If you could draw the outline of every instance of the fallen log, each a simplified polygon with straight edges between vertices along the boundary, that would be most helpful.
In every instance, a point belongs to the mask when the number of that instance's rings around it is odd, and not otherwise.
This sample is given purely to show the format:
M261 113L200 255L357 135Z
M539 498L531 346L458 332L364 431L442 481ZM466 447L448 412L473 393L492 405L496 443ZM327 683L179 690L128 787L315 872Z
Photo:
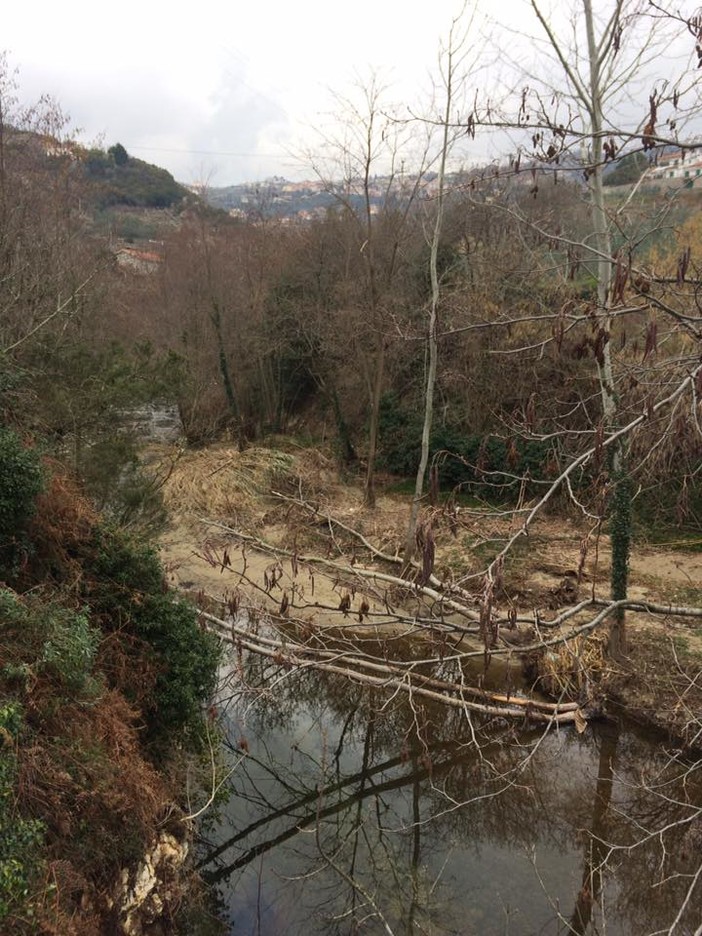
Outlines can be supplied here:
M282 666L310 667L343 676L358 683L414 695L481 715L519 719L546 725L575 724L581 731L589 715L577 703L553 703L496 693L416 673L407 665L376 661L364 655L313 647L253 634L246 628L203 611L200 615L220 637L252 652L272 659Z

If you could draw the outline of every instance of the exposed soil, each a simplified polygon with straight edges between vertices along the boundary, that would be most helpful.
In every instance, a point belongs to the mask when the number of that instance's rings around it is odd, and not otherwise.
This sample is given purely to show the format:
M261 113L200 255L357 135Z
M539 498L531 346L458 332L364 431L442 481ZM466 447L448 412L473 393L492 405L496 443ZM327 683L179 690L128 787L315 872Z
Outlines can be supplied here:
M351 597L349 625L362 630L355 616L363 599L374 612L384 606L387 595L371 589L359 590L339 575L299 570L293 587L293 566L289 559L281 559L279 579L268 594L263 585L276 559L232 537L220 524L300 555L307 553L331 559L356 557L366 565L370 559L360 542L324 518L331 515L389 555L399 554L409 513L407 496L383 494L372 511L365 509L358 481L342 482L332 460L313 449L251 449L241 456L233 447L219 446L203 451L182 454L164 490L172 523L161 539L162 557L173 586L225 600L241 587L271 609L277 607L283 592L294 587L303 616L318 626L324 626L324 607L337 608L345 593ZM612 707L620 706L641 722L662 728L681 742L700 747L700 714L702 710L702 618L628 613L629 659L599 666L595 676ZM499 597L503 612L513 607L520 616L537 614L545 623L562 609L592 594L607 597L609 566L609 539L569 517L545 515L517 542L505 564L504 585ZM454 519L437 509L432 515L436 549L435 572L440 579L458 581L477 596L482 586L482 570L520 522L485 510L459 508ZM672 531L671 546L636 545L631 558L630 597L669 605L702 606L702 554L678 546L682 531ZM293 504L300 498L310 505L307 510ZM603 646L602 634L593 637Z

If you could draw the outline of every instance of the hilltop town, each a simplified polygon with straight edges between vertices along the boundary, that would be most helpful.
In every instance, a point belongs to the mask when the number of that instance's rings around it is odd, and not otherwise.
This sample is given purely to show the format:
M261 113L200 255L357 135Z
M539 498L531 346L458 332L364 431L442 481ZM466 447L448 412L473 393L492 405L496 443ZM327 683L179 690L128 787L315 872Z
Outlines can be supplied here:
M202 184L189 185L188 189L208 202L211 206L225 211L233 218L253 220L260 218L274 218L284 223L307 222L323 218L331 207L344 203L352 207L360 207L365 197L363 179L336 181L321 179L290 181L278 175L260 182L238 184L222 187L212 187ZM605 169L604 184L613 187L639 180L648 190L680 186L695 188L702 186L702 154L689 143L679 148L671 147L656 153L655 159L649 163L639 152L625 159L631 160L632 176L622 178L613 165ZM501 185L533 186L535 176L560 176L578 180L582 172L581 161L568 156L556 162L522 163L512 158L507 162L474 167L446 175L447 187L475 186L479 182L483 191L489 186ZM388 198L400 197L416 185L419 198L431 199L436 195L437 173L428 172L420 179L412 174L394 177L377 175L368 182L368 193L372 214L376 214Z

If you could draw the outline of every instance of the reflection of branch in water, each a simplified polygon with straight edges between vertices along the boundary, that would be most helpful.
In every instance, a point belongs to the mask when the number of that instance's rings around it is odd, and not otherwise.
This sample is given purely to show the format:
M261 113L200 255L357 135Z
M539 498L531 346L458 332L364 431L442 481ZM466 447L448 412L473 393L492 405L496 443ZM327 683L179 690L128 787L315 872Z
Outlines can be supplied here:
M411 897L410 904L407 914L407 928L409 932L415 932L415 918L419 904L419 875L421 844L421 840L420 785L416 778L413 787L412 810L413 819L412 832L412 851L410 864L411 876Z
M448 828L461 849L468 843L480 850L482 842L525 845L529 835L543 847L548 826L551 852L568 856L541 882L552 922L573 936L588 934L599 920L604 884L616 848L624 861L614 872L607 916L608 926L629 925L627 932L649 932L651 920L663 920L672 899L677 900L667 924L677 912L694 916L695 887L700 887L702 871L685 879L679 872L687 870L677 854L669 878L652 892L650 860L656 860L656 842L642 848L642 841L670 828L670 818L651 809L694 812L698 790L686 788L683 764L672 778L663 758L629 734L624 734L618 748L621 776L614 775L611 762L615 740L610 733L594 751L592 739L513 730L503 723L500 739L480 731L476 737L460 711L397 696L389 707L383 690L356 690L340 677L321 676L310 667L270 695L261 690L257 735L264 746L272 731L283 726L296 738L317 726L322 740L322 757L313 737L308 751L298 749L289 764L285 756L268 766L249 753L240 772L239 816L253 822L202 859L207 879L220 884L233 872L252 871L265 855L267 871L288 882L304 882L299 899L311 900L330 928L368 924L373 933L382 927L376 906L396 933L452 931L446 917L466 912L465 894L447 902L450 884L445 884L443 900L427 887L437 864L460 880L465 871L442 860ZM251 691L248 670L241 670L243 697ZM517 902L524 882L516 877L513 883ZM583 756L592 764L592 774L581 771ZM591 838L585 847L577 830L587 830ZM454 812L450 825L441 817ZM280 854L272 857L272 850L281 844ZM276 882L265 885L278 894ZM266 720L267 703L274 716Z
M368 774L370 763L371 751L375 720L375 713L371 705L364 739L363 756L361 770L362 778L360 783L356 814L354 825L353 846L349 875L352 882L354 878L355 870L359 847L359 837L362 820L362 811L366 781L370 779ZM354 913L357 890L352 885L352 908ZM319 825L317 825L317 840L319 845ZM320 806L322 801L323 790L320 794Z
M198 864L199 869L205 868L238 843L245 840L259 829L278 819L294 815L302 809L314 805L314 809L307 812L281 833L251 848L231 864L203 874L209 882L215 883L224 879L232 873L248 864L259 855L292 838L318 820L331 817L372 796L380 796L384 793L400 789L412 783L418 783L430 777L440 777L465 758L465 749L456 747L460 742L440 742L431 746L432 761L430 766L415 761L415 767L411 772L379 784L372 783L372 778L406 763L406 754L394 757L333 784L323 789L320 794L327 797L351 786L358 785L358 789L347 797L321 809L317 809L320 791L316 789L258 819L211 851Z
M317 809L315 828L315 840L318 852L325 862L350 886L352 895L352 906L351 911L355 921L357 911L356 902L356 896L360 895L372 909L374 914L381 922L388 936L394 936L393 932L381 910L372 896L355 876L355 865L358 849L358 837L361 824L361 813L366 781L368 777L367 769L373 721L371 716L365 738L362 777L357 797L358 802L357 817L354 826L354 845L352 854L351 867L348 873L336 862L335 857L328 854L321 841L320 835L322 811L322 804L324 800L324 790L320 790Z

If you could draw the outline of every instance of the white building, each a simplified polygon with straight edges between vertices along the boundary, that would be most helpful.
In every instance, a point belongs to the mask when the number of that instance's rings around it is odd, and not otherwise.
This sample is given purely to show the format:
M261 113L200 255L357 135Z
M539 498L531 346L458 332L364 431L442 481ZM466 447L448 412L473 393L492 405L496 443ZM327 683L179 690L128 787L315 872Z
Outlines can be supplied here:
M645 180L649 181L672 185L680 183L694 185L696 180L702 175L702 154L694 149L668 151L659 156L656 164L646 171Z

